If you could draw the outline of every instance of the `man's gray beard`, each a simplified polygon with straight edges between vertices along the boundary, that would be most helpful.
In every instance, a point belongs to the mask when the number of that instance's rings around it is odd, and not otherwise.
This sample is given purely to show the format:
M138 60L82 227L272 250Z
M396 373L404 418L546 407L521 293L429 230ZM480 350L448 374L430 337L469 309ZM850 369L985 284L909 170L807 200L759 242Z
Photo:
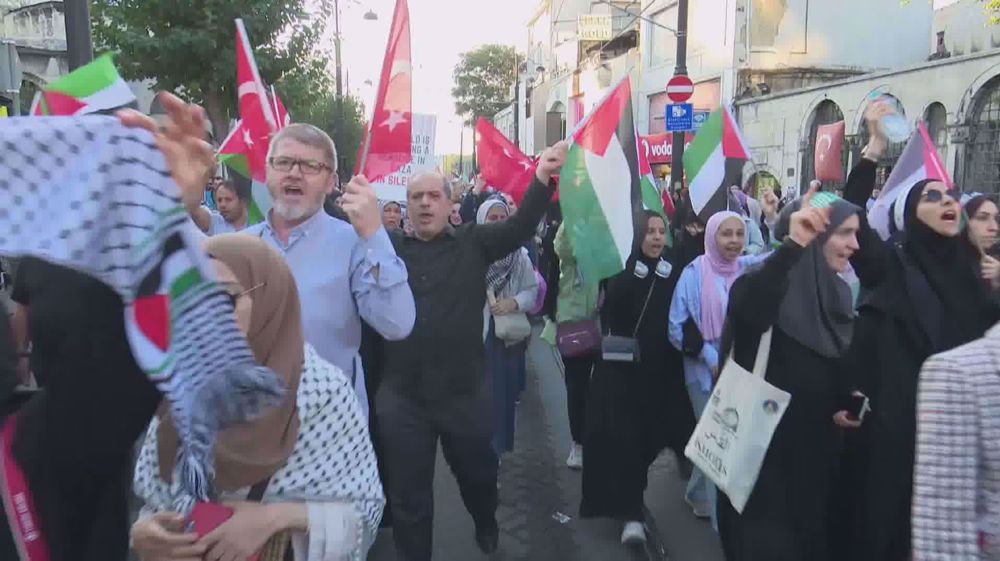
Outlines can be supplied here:
M290 205L284 202L275 201L272 208L275 213L287 221L294 222L311 216L318 212L319 207L314 208L309 206Z

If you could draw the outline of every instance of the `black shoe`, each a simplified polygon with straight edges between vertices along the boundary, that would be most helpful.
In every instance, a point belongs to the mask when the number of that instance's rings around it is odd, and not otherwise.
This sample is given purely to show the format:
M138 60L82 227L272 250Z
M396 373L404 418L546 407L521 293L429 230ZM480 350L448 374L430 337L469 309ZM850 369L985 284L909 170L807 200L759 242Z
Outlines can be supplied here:
M477 527L475 537L477 545L484 554L492 554L498 549L499 535L498 525L493 520L487 527L483 528Z

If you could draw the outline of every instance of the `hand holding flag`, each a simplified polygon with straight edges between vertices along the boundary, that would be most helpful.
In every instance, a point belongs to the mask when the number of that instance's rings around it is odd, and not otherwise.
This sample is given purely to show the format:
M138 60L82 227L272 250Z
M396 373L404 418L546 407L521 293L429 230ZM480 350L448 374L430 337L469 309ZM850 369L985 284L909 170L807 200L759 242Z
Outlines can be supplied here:
M560 141L545 150L542 154L539 160L536 171L536 178L542 183L547 185L553 176L557 175L566 161L569 146L567 141Z
M345 186L342 198L342 206L356 232L362 239L366 240L372 237L382 225L378 200L374 189L364 176L356 176Z

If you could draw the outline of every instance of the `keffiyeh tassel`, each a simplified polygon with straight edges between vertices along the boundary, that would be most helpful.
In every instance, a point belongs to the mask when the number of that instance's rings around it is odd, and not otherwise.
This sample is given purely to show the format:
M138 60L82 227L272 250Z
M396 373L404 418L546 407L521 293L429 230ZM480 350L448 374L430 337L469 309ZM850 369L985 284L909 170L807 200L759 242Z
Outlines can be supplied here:
M208 500L212 493L212 453L217 433L227 425L252 418L267 408L279 404L284 392L278 379L269 369L257 366L244 337L236 325L231 303L218 285L191 226L161 152L148 132L126 128L112 117L7 119L0 129L0 253L7 255L32 255L87 273L116 289L126 305L126 330L135 359L166 397L181 441L175 476L174 509L187 513L197 500Z

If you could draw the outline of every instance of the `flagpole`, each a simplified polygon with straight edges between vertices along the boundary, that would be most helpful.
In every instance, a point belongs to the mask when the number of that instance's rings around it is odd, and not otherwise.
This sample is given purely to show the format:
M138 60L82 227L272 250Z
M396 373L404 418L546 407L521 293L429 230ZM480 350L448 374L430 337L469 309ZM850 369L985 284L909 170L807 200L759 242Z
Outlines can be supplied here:
M372 109L372 117L369 121L366 138L363 149L360 165L358 166L359 174L363 175L369 154L370 150L372 133L374 126L376 107L378 103L378 97L382 94L383 76L392 38L392 33L395 28L399 14L399 0L395 0L393 18L390 25L389 34L387 38L385 52L383 59L383 67L379 77L378 87L376 90L376 99Z
M283 129L283 123L278 109L276 92L274 85L271 85L270 88L272 109L274 113L277 126L277 130Z

